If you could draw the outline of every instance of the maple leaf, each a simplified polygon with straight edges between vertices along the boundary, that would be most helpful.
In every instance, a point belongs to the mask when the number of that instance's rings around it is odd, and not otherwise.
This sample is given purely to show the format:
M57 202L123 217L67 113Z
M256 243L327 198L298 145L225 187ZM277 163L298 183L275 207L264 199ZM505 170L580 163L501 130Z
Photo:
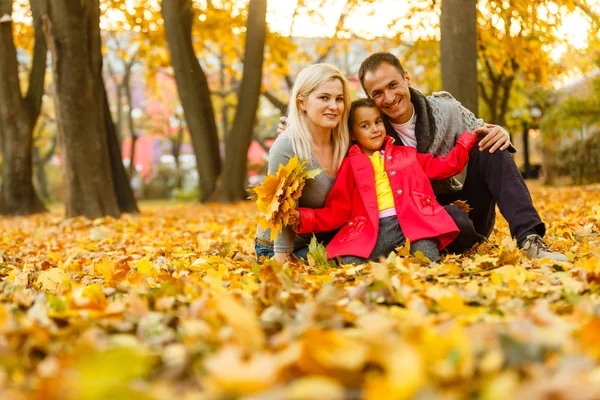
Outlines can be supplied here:
M222 348L214 354L208 357L204 363L204 365L208 373L205 383L214 394L221 393L214 398L225 397L225 395L237 396L247 394L255 393L265 389L274 384L276 380L276 376L279 366L275 358L267 353L258 353L249 359L245 357L243 350L237 347L229 345Z
M218 302L218 309L229 325L231 325L235 332L239 343L250 352L261 348L265 341L263 332L260 328L258 320L255 314L240 304L227 294L222 294Z
M289 222L290 214L296 208L296 202L300 197L306 179L312 179L324 170L318 169L306 171L304 168L308 161L300 162L296 154L286 165L279 165L278 170L276 174L267 175L263 183L257 186L252 189L257 195L256 203L259 211L259 224L262 229L270 229L270 240L273 241L284 226Z
M462 200L457 200L449 204L452 205L456 206L460 209L465 213L468 214L472 209L468 203L466 201Z
M293 400L320 399L341 400L346 398L344 387L337 380L323 376L307 376L299 379L293 382L288 389L286 398Z
M70 281L70 275L66 273L66 272L59 268L53 268L46 271L41 272L37 278L37 282L41 289L52 292L56 292L65 287Z

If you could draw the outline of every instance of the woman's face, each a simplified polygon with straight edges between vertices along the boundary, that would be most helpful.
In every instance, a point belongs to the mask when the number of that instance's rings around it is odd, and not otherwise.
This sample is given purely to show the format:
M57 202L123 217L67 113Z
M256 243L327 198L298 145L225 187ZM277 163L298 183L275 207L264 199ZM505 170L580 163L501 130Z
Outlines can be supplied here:
M337 79L331 79L315 89L307 98L300 102L300 109L305 113L311 132L316 133L329 131L336 127L341 121L345 107L343 89L343 85L341 81Z

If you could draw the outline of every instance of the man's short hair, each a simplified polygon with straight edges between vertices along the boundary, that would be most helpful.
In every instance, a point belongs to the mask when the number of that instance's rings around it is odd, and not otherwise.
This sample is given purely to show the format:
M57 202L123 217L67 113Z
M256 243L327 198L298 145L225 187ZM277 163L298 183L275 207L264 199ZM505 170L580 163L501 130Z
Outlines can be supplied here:
M369 95L365 87L364 78L367 72L373 71L379 67L383 63L387 63L393 66L404 76L405 72L398 58L394 55L388 52L378 52L370 55L362 62L358 72L358 75L361 86L367 95L368 97Z

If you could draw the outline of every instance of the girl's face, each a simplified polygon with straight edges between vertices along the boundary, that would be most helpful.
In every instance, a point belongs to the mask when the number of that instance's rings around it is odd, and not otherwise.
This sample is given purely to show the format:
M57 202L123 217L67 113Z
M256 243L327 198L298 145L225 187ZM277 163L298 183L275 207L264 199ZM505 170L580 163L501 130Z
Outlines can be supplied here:
M364 154L371 155L382 148L386 134L384 123L380 113L376 108L368 107L360 107L354 110L353 123L351 135L360 147Z
M332 79L318 87L305 99L300 102L299 107L305 114L312 133L326 132L330 131L338 125L342 118L345 106L344 101L343 85L341 81L337 79Z

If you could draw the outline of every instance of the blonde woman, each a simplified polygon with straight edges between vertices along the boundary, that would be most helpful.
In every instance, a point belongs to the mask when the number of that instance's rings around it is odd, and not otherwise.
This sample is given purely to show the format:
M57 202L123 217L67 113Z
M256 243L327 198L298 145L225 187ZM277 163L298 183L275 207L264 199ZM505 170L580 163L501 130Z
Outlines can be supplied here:
M299 207L322 208L328 194L335 182L338 170L349 146L349 136L347 124L350 98L347 81L337 68L328 64L321 63L308 66L300 72L290 95L287 124L287 128L275 141L269 152L268 174L276 173L280 164L285 165L296 154L301 161L308 160L307 169L322 168L323 172L307 182L303 190L302 196L299 200ZM272 257L283 263L292 252L305 259L311 235L296 235L291 227L284 227L273 243L269 242L271 232L257 229L255 243L257 258L263 256ZM334 236L334 232L326 232L316 235L320 241L327 242Z

